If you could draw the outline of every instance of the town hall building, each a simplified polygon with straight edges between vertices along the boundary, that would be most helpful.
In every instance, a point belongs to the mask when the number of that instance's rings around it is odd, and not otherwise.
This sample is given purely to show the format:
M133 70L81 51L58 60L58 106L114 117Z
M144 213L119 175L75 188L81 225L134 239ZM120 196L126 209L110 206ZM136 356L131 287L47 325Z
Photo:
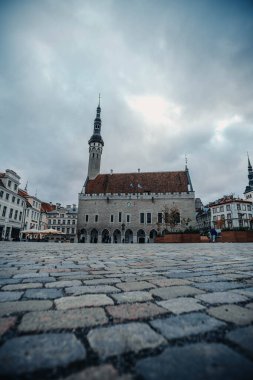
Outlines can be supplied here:
M158 234L163 234L168 228L164 215L166 210L178 210L175 228L179 230L195 226L195 197L187 165L183 171L147 172L115 173L100 174L100 165L104 143L101 133L101 108L99 102L95 119L93 133L89 141L89 160L87 177L79 197L77 231L79 242L98 243L152 243Z

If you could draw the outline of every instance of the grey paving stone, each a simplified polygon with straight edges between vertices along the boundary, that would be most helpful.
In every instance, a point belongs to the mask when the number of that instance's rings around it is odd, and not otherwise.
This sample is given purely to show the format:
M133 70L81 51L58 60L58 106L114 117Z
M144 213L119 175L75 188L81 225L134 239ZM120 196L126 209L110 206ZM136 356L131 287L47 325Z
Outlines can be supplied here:
M73 334L61 333L63 334L48 334L28 336L24 336L11 339L1 346L0 351L0 360L1 364L0 369L0 374L5 375L19 375L25 373L33 372L37 370L47 369L57 367L66 367L73 362L84 360L86 356L86 352L84 347L76 338Z
M82 285L84 286L78 286L70 287L65 289L66 294L72 294L76 295L87 294L91 294L98 293L96 294L107 293L116 293L120 292L120 289L119 289L114 286L108 285L98 285L88 286Z
M200 276L198 277L190 276L187 278L191 281L194 281L196 283L202 283L217 282L221 281L222 282L226 281L226 277L225 279L222 275L215 275L211 276Z
M119 282L119 279L117 278L103 278L101 279L84 280L83 281L85 285L96 285L111 284L115 284Z
M26 301L6 302L1 304L0 310L0 314L1 316L10 314L24 312L24 311L47 310L51 308L53 304L52 301L36 301L28 300L30 301Z
M134 281L136 282L131 282L117 283L116 286L120 289L126 292L131 291L136 291L148 289L155 288L155 285L152 284L147 282L148 281Z
M253 354L253 326L248 326L250 327L244 327L238 328L226 334L226 338L232 342L238 344L239 346Z
M136 320L144 318L152 318L155 316L165 314L169 312L165 309L156 305L156 304L149 302L144 302L146 303L120 304L122 305L111 306L107 306L106 309L109 314L113 317L114 322L120 322L126 320Z
M112 356L132 351L137 352L143 349L154 348L166 342L163 337L152 330L147 324L135 322L122 325L117 325L109 327L99 328L90 331L87 337L90 345L94 351L98 353L99 357L103 359Z
M11 291L16 290L20 290L32 288L40 288L44 285L41 283L30 283L24 284L18 283L20 284L13 284L7 285L2 288L2 290L6 290Z
M219 321L202 313L192 313L178 316L174 316L163 319L157 319L149 323L160 332L168 339L173 339L180 338L203 333L221 328L227 325L223 322Z
M64 380L131 380L132 378L133 377L129 374L124 375L120 376L116 370L112 365L108 364L104 364L97 367L91 367L86 369L82 371L71 375L63 379Z
M137 362L136 369L137 373L141 375L146 380L166 380L170 379L183 380L187 379L194 380L248 380L252 379L253 367L253 363L229 348L222 344L212 343L198 343L184 346L185 347L168 347L163 353L158 356L142 359Z
M57 281L50 283L46 283L45 286L47 288L64 288L78 286L82 284L83 283L79 280L67 280L65 281Z
M185 297L179 297L179 298L162 301L157 301L157 304L170 311L175 314L179 314L188 312L197 311L205 309L205 306L201 305L195 298Z
M52 299L59 298L63 296L63 294L62 290L58 289L46 289L44 288L40 289L27 289L24 295L25 298L36 299Z
M220 291L224 291L234 289L241 288L245 287L245 284L241 283L230 282L228 281L224 282L220 281L221 282L202 283L200 283L196 284L196 287L203 290L216 292Z
M84 307L91 306L95 307L96 306L101 306L114 304L113 300L109 297L107 295L101 294L88 294L90 295L77 296L69 297L65 297L55 300L56 308L61 310L68 309Z
M36 282L40 283L44 283L55 282L56 280L55 278L51 277L40 277L36 278L28 278L22 279L22 283L32 283L30 282L34 283Z
M158 278L157 279L154 278L147 280L151 283L161 287L175 286L182 285L190 285L192 282L188 280L182 279L178 279Z
M60 310L54 310L38 312L33 312L25 314L22 319L21 323L18 328L19 331L44 331L63 328L67 329L71 329L89 327L98 325L102 325L108 322L108 318L106 317L105 312L102 308L85 308L81 309L78 309L62 311Z
M135 291L131 292L125 292L117 294L111 294L111 297L117 301L117 303L125 303L140 302L149 301L153 299L152 295L148 292L142 291Z
M1 291L0 294L0 302L13 301L19 300L24 293L25 292L8 291Z
M247 309L247 308L232 304L228 304L230 305L225 305L214 307L212 307L207 310L208 314L215 317L216 318L223 320L227 322L231 322L240 325L245 325L250 323L253 322L253 310Z
M216 292L200 295L196 295L198 296L194 297L209 304L219 304L234 303L246 301L249 299L239 294L235 293L232 291L228 291L226 292Z
M28 279L35 278L43 277L47 277L50 275L47 273L43 273L43 276L42 273L28 272L27 273L23 273L17 274L12 277L22 279L30 278Z
M195 288L191 286L171 286L169 287L165 287L152 290L150 292L152 295L157 296L165 300L183 296L190 296L204 293L204 291Z
M249 299L253 299L253 287L247 287L249 288L241 289L237 289L232 292L239 294L246 296Z
M16 284L20 283L21 280L17 279L7 278L4 278L0 279L0 286L5 285L12 284Z

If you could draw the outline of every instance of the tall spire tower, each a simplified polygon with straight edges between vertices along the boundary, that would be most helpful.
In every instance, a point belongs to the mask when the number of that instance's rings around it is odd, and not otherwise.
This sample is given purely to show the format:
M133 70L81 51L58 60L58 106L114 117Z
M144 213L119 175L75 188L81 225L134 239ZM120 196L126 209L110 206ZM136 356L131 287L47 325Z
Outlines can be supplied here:
M248 185L247 185L244 193L246 198L253 198L253 172L251 163L248 154L248 178L249 182Z
M100 115L101 111L100 102L100 93L99 95L99 101L96 114L96 117L94 121L94 127L93 134L88 142L89 146L89 155L88 174L88 178L90 179L94 179L100 172L101 157L104 144L104 142L101 135L101 119Z

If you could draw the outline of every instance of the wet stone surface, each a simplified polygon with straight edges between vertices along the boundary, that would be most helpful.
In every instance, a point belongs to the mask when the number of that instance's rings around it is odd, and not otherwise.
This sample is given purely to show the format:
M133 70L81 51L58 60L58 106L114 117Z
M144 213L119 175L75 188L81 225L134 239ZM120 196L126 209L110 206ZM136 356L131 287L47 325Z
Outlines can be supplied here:
M253 244L166 244L128 245L25 243L0 242L0 378L14 380L20 379L29 380L116 380L211 379L216 380L251 379L253 372Z

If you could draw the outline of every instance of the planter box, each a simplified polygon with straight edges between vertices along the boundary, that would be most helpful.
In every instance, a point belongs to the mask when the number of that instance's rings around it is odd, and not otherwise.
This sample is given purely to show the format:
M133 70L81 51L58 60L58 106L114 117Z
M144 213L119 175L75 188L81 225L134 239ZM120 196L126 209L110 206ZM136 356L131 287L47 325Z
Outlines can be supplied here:
M232 231L222 231L221 236L221 241L224 242L233 242L231 243L238 242L253 242L253 231L236 231L230 230Z
M175 234L171 233L166 235L156 237L155 242L156 243L199 243L200 241L200 235L195 233L193 234L187 234L179 233Z
M209 243L210 241L210 239L206 236L200 236L200 239L201 243Z

